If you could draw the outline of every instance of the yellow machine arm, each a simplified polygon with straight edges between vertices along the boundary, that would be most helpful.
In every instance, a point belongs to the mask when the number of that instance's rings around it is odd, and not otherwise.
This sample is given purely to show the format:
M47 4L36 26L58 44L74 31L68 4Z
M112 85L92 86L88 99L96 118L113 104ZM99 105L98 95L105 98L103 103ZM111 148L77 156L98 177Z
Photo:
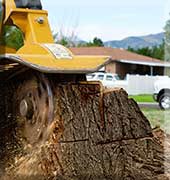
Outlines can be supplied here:
M1 9L5 9L5 16L3 17L3 21L2 26L8 25L9 26L15 26L21 30L23 34L24 38L24 45L20 49L15 51L10 48L1 46L0 50L1 58L6 58L11 60L17 63L24 65L42 72L51 73L78 73L83 74L96 71L107 63L109 62L109 57L101 56L75 56L66 48L60 45L54 43L53 36L51 32L48 20L48 12L41 9L40 0L34 0L35 4L30 5L28 1L16 0L4 0L3 5Z
M11 144L6 142L7 138L10 143L16 146L19 141L19 149L24 149L25 153L31 147L38 146L45 142L50 136L50 132L54 131L54 125L58 120L58 115L56 115L56 107L58 108L57 96L63 96L58 93L58 89L61 84L69 84L68 89L71 93L72 86L73 84L86 86L87 93L96 93L96 87L102 89L99 83L95 84L81 81L86 81L86 74L92 72L96 71L108 62L109 57L93 56L75 56L66 48L61 45L54 43L53 36L50 29L48 21L48 13L42 9L40 0L3 0L5 1L0 0L0 29L1 33L0 40L0 100L1 110L0 123L3 130L6 134L4 140L6 145ZM6 149L12 149L8 145ZM97 95L103 92L99 93L97 89ZM9 31L14 29L17 31ZM86 94L82 96L86 98ZM76 93L74 98L77 98ZM88 91L89 84L90 86Z

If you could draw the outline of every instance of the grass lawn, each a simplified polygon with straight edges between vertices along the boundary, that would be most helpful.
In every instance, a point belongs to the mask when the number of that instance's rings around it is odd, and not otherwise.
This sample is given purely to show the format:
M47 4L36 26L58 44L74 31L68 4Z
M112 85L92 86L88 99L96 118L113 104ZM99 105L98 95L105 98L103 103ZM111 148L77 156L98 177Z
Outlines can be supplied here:
M136 102L155 102L152 96L153 95L137 95L133 96L129 96L129 98L133 98Z
M141 109L144 114L148 119L150 122L152 127L154 128L155 126L159 126L167 132L170 133L170 109L169 111L165 111L157 109L145 108L143 108Z

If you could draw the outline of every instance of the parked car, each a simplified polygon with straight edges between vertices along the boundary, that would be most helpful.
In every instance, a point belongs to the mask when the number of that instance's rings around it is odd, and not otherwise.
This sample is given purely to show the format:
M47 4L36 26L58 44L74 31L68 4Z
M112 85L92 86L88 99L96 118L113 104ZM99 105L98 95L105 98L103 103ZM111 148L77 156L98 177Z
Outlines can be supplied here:
M118 74L105 73L101 72L95 72L97 73L88 74L87 76L87 80L90 81L98 81L102 82L103 86L108 87L106 88L117 87L124 87L124 86L126 82L127 81L120 80L119 76L118 75Z
M170 109L170 78L164 78L166 79L161 79L156 81L154 84L154 95L153 95L155 102L156 100L159 104L160 108L166 110L166 109Z

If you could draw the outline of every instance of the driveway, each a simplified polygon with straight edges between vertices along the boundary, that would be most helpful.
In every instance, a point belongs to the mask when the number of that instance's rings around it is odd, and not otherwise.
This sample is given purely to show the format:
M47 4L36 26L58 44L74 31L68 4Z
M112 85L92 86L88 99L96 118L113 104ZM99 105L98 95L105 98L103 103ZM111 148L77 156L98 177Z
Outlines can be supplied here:
M143 103L138 103L139 107L144 108L149 108L160 109L159 104L155 102L154 103L142 102Z

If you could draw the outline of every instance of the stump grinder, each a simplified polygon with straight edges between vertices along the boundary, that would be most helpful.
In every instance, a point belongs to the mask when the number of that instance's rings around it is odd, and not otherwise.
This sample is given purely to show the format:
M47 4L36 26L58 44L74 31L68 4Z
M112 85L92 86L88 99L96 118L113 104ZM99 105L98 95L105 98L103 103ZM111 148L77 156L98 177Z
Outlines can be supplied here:
M0 125L1 129L0 133L0 137L5 142L13 141L17 133L19 136L26 143L32 145L32 146L40 141L45 135L46 129L52 124L54 117L54 93L55 85L61 83L78 83L81 81L86 81L86 74L96 71L107 63L109 62L109 57L99 56L75 56L66 48L61 45L55 43L53 37L48 21L48 12L42 9L42 5L40 0L0 0L0 70L0 108L1 112L0 117Z

